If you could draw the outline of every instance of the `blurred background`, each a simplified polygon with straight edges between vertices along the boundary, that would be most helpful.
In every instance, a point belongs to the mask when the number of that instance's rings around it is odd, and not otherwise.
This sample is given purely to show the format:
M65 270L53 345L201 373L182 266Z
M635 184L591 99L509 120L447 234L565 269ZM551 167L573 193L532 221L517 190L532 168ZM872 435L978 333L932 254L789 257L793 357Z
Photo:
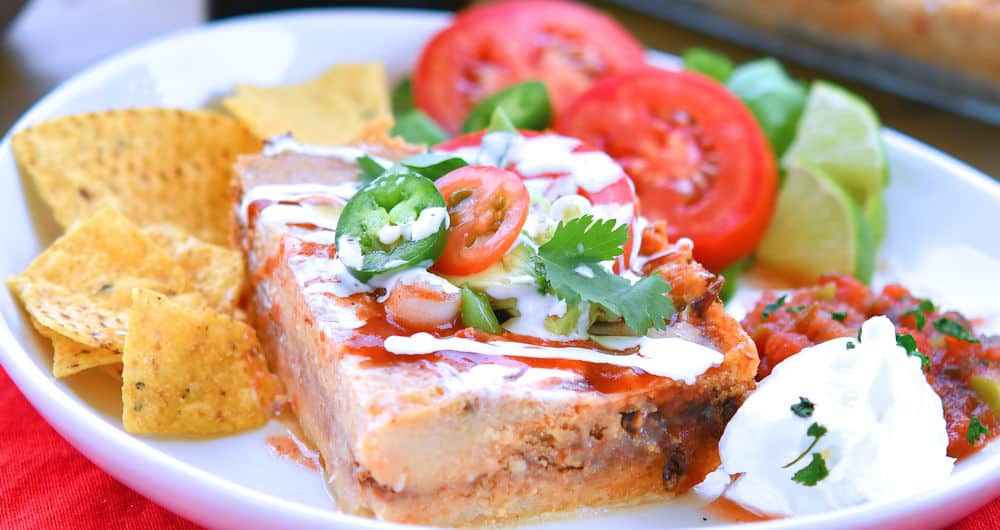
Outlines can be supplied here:
M937 58L937 68L911 62L896 53L869 55L847 45L836 54L825 53L823 36L808 28L788 28L764 17L748 17L731 6L762 4L761 0L747 3L713 0L609 0L588 2L612 14L649 47L675 53L695 44L723 52L739 62L768 54L783 56L793 74L801 78L825 77L861 93L877 108L885 124L939 148L996 177L1000 176L1000 104L991 106L973 84L960 83L962 64L951 64L948 56ZM319 0L0 0L0 24L4 25L0 53L0 128L5 130L38 99L62 81L114 53L153 37L195 26L209 20L255 12L298 7L334 6L421 7L453 10L477 1L449 0L377 0L362 2ZM935 2L896 2L898 6L918 5L919 13L882 13L888 20L913 22L890 46L907 47L907 34L931 52L943 50L947 37L933 33ZM991 13L960 13L981 32L956 43L971 62L1000 45L1000 8L985 6ZM817 6L880 5L883 11L890 2L871 0L804 2L800 0L766 0L780 4ZM868 26L860 39L881 39L892 32ZM838 10L833 13L862 16L861 12ZM833 25L837 33L845 33L847 27Z

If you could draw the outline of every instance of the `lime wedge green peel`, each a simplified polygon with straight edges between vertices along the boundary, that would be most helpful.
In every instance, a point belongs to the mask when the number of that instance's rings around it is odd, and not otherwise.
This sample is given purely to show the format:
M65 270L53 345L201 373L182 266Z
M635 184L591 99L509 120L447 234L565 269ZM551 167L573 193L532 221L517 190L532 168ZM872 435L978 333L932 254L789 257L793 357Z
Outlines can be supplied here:
M815 81L812 86L794 140L782 159L783 165L790 165L800 158L807 159L831 176L844 187L859 204L866 204L870 196L881 192L887 181L886 156L881 137L881 124L875 111L865 100L838 86L827 82Z
M756 254L757 260L768 266L787 271L805 278L813 279L824 273L850 274L867 283L873 274L875 252L870 229L861 210L843 186L816 163L803 157L788 164L785 182L779 194L775 211L768 231Z

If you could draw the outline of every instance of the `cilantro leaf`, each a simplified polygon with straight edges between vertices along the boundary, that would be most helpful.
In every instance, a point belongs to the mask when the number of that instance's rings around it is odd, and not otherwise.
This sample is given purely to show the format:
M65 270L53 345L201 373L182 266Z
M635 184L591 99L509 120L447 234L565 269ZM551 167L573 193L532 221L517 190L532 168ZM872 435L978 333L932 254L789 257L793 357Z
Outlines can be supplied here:
M623 246L628 238L628 228L626 224L617 225L614 219L595 220L592 215L584 215L564 223L560 222L551 239L539 248L539 254L551 260L564 261L579 260L579 263L594 263L613 259L623 253Z
M359 175L360 180L364 183L370 182L388 170L374 159L367 154L357 157L356 163L361 172Z
M934 311L935 307L933 303L928 299L924 299L919 302L918 306L919 310L923 312L930 313Z
M912 315L914 319L916 326L919 331L922 331L926 323L926 318L919 308L915 307L908 310L902 313L902 316Z
M846 344L846 349L851 350L849 349L854 349L856 346L854 342L852 341L848 341Z
M770 315L777 311L784 305L787 295L783 295L771 303L766 305L762 311L761 315L762 319L766 320L769 319Z
M960 324L948 318L943 317L934 321L933 325L936 330L944 334L966 342L975 343L980 343L979 339L977 338L964 327Z
M666 329L666 319L674 312L672 301L666 294L671 287L658 275L645 277L633 285L626 279L608 272L599 262L614 259L623 252L622 248L628 237L627 225L616 226L615 220L596 220L589 214L558 225L551 239L539 248L535 269L542 285L549 288L561 299L570 304L576 304L583 300L600 305L623 317L626 325L639 335L645 335L649 328ZM584 268L590 273L580 274Z
M799 403L793 404L790 408L795 415L803 418L812 416L815 406L815 404L805 397L800 397Z
M986 426L982 424L978 417L974 416L971 419L966 431L965 437L969 444L973 445L978 442L981 436L990 434L990 431Z
M845 312L834 311L830 313L832 318L840 322L844 322L846 319L849 313Z
M806 308L806 306L802 305L799 305L795 306L790 306L786 307L786 311L790 313L796 313L800 312Z
M810 444L800 455L790 462L782 467L784 468L788 468L794 465L807 455L816 445L821 438L827 433L827 428L816 422L813 422L807 430L807 436L811 437L814 439Z
M826 427L814 422L807 430L807 436L814 437L817 439L814 441L817 441L828 432Z
M824 457L819 453L812 453L812 458L809 464L795 473L792 478L793 481L808 487L814 486L820 481L828 476L829 472Z
M905 349L907 356L915 356L920 358L922 370L926 372L930 370L930 358L919 351L915 340L910 334L896 334L896 338L897 344Z
M666 320L674 311L672 300L667 296L670 286L657 273L642 278L635 284L628 287L613 295L618 302L620 311L627 325L641 335L645 335L650 327L657 329L666 329Z

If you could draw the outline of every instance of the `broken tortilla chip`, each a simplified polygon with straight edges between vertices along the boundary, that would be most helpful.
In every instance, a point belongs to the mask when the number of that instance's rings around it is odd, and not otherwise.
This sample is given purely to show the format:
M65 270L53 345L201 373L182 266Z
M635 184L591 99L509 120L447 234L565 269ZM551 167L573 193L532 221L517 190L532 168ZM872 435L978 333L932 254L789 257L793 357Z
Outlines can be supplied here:
M156 225L144 229L145 234L164 250L185 270L193 287L202 294L210 307L225 314L232 314L240 297L245 276L245 267L242 253L232 249L204 242L171 225Z
M263 425L268 419L268 408L274 396L274 384L261 356L259 344L253 329L245 324L210 310L191 310L172 302L164 295L145 289L135 289L128 321L128 332L123 359L123 421L126 431L140 434L203 435L235 432Z
M214 244L230 246L235 222L232 214L231 168L238 154L261 151L261 143L238 122L218 112L155 108L145 108L88 113L53 119L17 133L12 140L12 147L19 165L34 181L41 196L51 208L58 223L65 228L105 207L113 207L140 226L170 222L201 239Z
M73 292L62 286L40 279L21 275L7 279L11 289L21 300L27 312L43 327L52 332L86 347L107 350L120 354L124 347L127 324L127 312L123 310L115 310L89 296ZM118 362L118 355L110 362Z
M81 344L73 340L63 336L44 326L31 316L32 323L38 332L52 341L53 355L53 365L52 370L54 377L63 378L94 367L120 364L121 354L116 352L101 348L97 348Z
M104 208L85 220L73 226L32 262L20 276L44 280L91 299L94 304L111 310L126 311L131 303L131 288L144 287L171 295L192 291L186 271L122 214L110 208Z
M233 96L223 100L223 106L249 128L258 138L265 139L278 135L290 133L301 142L316 144L341 145L356 139L370 122L391 119L388 84L383 64L376 62L362 63L347 63L334 66L318 77L299 84L270 87L238 85Z

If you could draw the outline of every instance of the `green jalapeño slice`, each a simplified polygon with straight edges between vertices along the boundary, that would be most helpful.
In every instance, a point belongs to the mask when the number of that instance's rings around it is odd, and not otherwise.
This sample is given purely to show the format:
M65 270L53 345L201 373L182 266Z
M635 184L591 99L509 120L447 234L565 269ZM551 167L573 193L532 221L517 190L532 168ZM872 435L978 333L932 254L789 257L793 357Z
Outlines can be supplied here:
M439 257L447 241L448 215L444 199L431 180L413 172L404 170L386 173L361 188L346 205L338 222L336 237L339 257L351 274L363 282L374 276L418 266L428 266Z

